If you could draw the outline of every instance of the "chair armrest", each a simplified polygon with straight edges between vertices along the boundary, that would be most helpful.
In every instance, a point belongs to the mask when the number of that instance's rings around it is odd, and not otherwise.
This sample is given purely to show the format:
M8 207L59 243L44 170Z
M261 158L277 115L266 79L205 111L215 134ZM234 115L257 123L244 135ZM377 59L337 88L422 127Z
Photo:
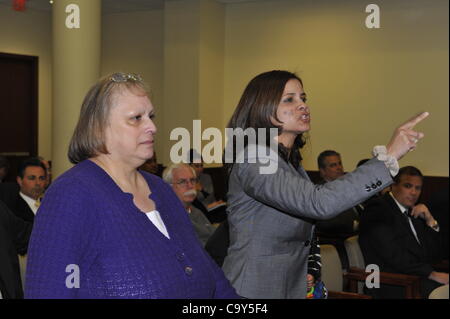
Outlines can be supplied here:
M380 283L390 284L391 285L404 286L413 285L421 281L419 276L403 274L398 273L380 272ZM349 278L354 278L358 280L365 281L366 277L371 273L367 273L364 269L354 267L350 267L348 271L345 275L346 276L348 275Z
M412 298L420 298L420 277L418 276L395 273L380 272L380 283L385 284L405 287L405 297L409 299ZM364 269L354 267L350 267L347 273L344 274L344 278L346 278L349 282L349 287L350 291L355 292L357 291L357 281L365 281L367 276L371 273L366 273Z
M372 299L372 297L367 295L354 293L352 292L342 292L332 291L328 291L328 298L331 299Z

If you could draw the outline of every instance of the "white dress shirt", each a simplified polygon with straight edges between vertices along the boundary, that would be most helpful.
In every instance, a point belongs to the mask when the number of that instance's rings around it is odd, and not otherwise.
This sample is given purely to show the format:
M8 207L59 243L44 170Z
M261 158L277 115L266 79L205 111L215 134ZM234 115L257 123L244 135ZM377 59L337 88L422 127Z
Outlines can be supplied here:
M21 192L19 192L20 196L23 198L35 215L39 207L36 204L36 200L26 195Z

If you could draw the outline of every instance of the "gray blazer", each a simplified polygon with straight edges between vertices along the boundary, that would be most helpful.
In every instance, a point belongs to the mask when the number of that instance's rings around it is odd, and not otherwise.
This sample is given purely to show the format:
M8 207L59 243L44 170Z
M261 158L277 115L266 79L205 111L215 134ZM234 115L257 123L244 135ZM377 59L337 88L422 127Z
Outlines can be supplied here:
M246 155L243 163L235 163L229 178L228 205L228 218L230 230L230 245L223 266L223 270L239 295L248 298L306 298L306 288L307 262L314 226L314 221L332 218L341 212L365 200L392 183L390 174L384 163L374 158L354 171L332 182L321 185L313 185L302 166L296 171L293 166L285 162L271 148L269 155L259 156L254 164L255 157ZM270 165L278 165L274 174L261 174L260 168Z

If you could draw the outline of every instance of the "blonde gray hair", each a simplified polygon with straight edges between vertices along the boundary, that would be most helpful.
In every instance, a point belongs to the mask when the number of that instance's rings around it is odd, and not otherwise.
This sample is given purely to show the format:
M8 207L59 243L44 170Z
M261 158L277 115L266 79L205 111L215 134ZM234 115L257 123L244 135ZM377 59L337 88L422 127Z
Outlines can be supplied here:
M164 181L170 184L174 183L173 182L173 170L183 168L185 167L190 169L195 177L196 177L196 173L194 169L190 165L183 163L180 163L176 164L172 164L168 167L164 169L163 174L162 176Z

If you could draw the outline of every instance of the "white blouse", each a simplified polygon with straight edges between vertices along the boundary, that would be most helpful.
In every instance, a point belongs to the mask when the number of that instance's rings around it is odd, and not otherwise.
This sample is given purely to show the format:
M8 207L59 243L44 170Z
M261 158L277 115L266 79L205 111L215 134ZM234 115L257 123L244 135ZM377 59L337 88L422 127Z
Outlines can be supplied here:
M156 210L155 210L145 213L146 215L150 220L157 228L157 229L169 239L170 239L168 232L162 219L158 211Z

